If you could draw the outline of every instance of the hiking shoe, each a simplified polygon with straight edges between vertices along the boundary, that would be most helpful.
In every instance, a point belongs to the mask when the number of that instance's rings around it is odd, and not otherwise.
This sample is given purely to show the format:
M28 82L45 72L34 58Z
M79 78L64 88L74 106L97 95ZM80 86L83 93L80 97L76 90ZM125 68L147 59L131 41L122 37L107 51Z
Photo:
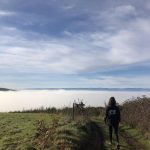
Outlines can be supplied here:
M117 145L117 149L120 149L120 145L118 143Z

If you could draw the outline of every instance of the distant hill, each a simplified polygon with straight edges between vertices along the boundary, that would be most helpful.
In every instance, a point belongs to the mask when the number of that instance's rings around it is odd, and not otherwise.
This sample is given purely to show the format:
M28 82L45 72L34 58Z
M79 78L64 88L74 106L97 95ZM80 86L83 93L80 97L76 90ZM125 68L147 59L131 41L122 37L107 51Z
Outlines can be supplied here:
M0 91L16 91L12 89L3 88L0 88Z

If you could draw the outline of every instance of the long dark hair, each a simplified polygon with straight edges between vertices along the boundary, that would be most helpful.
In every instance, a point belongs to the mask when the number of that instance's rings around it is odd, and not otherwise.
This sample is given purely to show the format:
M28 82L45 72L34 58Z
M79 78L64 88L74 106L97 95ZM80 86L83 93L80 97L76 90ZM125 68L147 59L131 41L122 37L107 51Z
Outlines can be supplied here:
M114 97L110 97L108 105L111 106L116 106L116 101Z

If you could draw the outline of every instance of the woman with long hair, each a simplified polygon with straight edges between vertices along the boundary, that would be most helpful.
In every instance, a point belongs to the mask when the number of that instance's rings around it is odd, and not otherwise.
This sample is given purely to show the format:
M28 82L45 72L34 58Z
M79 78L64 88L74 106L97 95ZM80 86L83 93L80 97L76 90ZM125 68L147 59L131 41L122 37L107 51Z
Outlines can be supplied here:
M116 136L117 144L117 146L118 150L120 146L119 145L119 140L118 131L119 123L121 120L120 114L120 110L118 106L116 106L116 101L114 97L110 97L108 105L106 109L105 123L108 123L109 131L109 137L111 145L112 143L112 137L113 129Z

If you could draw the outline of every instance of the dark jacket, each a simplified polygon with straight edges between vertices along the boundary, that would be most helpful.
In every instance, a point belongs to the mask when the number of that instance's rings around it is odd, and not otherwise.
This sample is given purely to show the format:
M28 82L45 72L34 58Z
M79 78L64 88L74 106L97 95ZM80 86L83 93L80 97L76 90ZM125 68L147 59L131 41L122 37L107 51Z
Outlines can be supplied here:
M109 125L114 125L119 124L119 123L121 120L120 114L120 110L119 107L115 106L108 106L106 109L105 123L106 122L108 122Z

